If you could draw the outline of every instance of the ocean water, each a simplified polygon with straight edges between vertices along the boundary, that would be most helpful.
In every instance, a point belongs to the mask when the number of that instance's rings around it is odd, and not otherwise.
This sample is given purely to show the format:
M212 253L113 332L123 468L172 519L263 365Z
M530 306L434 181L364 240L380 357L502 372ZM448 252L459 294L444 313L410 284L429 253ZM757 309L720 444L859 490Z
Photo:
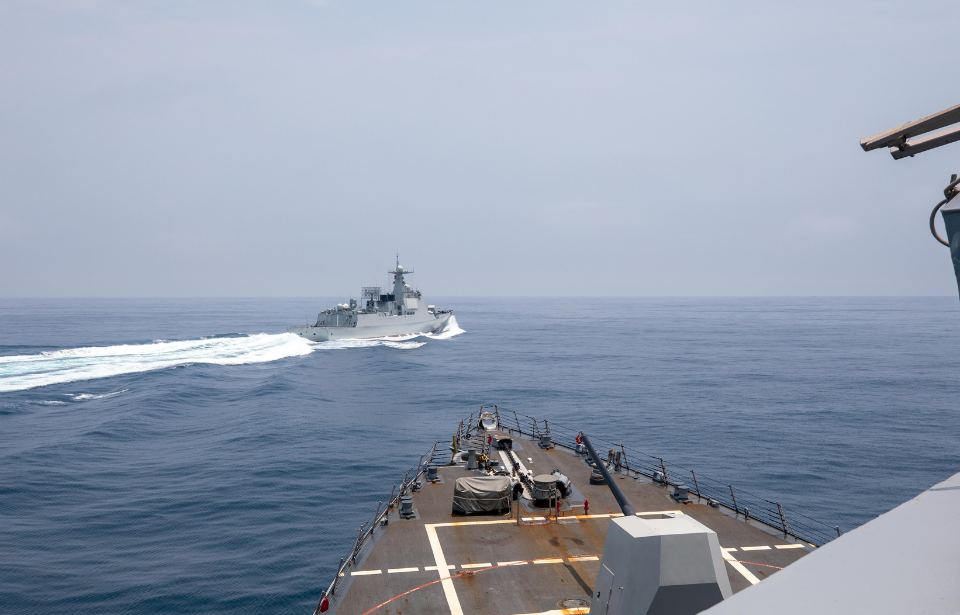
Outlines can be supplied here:
M953 298L619 299L435 299L436 304L455 309L462 333L403 340L312 344L283 333L284 328L336 300L0 300L0 611L7 613L309 613L365 520L434 440L448 441L459 419L487 403L620 442L761 495L848 531L960 470L960 374L953 363L960 345L960 304Z

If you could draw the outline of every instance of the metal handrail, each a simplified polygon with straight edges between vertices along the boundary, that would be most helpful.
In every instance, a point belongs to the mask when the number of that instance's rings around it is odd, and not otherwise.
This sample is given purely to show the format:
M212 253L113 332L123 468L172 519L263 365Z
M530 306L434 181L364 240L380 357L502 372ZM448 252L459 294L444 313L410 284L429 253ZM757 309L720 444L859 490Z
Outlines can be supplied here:
M690 492L701 498L712 500L735 515L747 518L745 509L749 509L749 518L794 538L818 547L840 535L839 528L794 511L787 509L774 500L767 499L737 487L736 496L732 495L730 483L717 480L678 465L664 461L661 457L648 454L619 443L603 441L624 452L624 457L621 463L628 475L641 476L661 481L663 485L674 486L684 483L678 476L689 476L693 478L695 489ZM575 450L575 436L581 431L558 425L555 421L550 425L552 438L555 444L569 450ZM539 429L528 431L523 429L519 416L523 416L531 421L536 420L531 416L517 413L509 409L517 416L516 427L505 426L508 430L533 439L539 438ZM627 462L625 451L630 449L633 465ZM599 443L602 439L594 435L594 444Z
M320 607L325 597L329 602L339 597L336 592L341 580L346 577L347 572L356 565L356 561L362 550L370 539L375 539L375 533L383 526L390 509L397 505L407 489L422 475L426 473L428 464L433 461L439 441L435 441L429 452L421 456L415 471L412 467L406 473L397 490L397 485L394 485L390 498L381 513L380 508L383 502L378 503L376 512L360 528L357 539L349 557L341 560L333 579L327 589L323 591L314 615L319 615ZM426 457L427 463L422 463ZM413 477L409 475L414 470Z

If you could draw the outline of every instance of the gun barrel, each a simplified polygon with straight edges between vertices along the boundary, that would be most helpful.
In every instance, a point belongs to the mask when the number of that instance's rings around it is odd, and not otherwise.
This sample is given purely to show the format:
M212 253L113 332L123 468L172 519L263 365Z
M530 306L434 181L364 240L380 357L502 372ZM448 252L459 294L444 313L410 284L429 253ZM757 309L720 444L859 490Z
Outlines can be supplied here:
M605 481L610 489L621 508L624 516L635 516L635 512L618 486L614 481L605 464L597 454L592 445L588 436L581 432L582 439L587 449L603 476Z

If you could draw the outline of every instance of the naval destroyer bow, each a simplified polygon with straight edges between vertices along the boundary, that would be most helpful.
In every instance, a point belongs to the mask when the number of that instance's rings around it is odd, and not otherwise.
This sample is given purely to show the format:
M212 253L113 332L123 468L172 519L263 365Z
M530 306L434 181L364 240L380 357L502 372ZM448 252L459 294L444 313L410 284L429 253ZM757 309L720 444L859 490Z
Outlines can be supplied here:
M287 331L313 341L392 337L439 332L446 327L452 315L452 310L438 311L435 306L427 305L419 290L415 290L405 283L404 275L414 273L413 270L406 270L400 265L398 256L395 270L387 272L394 276L392 293L384 293L380 287L362 287L360 305L355 299L320 312L315 325L293 325L287 327Z

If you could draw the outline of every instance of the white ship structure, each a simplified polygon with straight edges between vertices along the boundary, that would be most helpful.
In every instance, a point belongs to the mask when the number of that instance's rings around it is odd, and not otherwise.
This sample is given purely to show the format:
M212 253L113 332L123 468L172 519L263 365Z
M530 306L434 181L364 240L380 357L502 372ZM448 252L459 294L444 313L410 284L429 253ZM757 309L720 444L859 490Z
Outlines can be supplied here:
M405 274L413 274L414 270L406 270L400 265L398 256L395 270L387 272L394 275L392 294L383 293L381 287L362 287L360 305L355 299L320 312L315 325L293 325L287 327L287 331L316 342L335 340L395 337L439 332L445 328L453 314L452 310L437 310L435 306L426 304L419 290L412 289L404 280Z

